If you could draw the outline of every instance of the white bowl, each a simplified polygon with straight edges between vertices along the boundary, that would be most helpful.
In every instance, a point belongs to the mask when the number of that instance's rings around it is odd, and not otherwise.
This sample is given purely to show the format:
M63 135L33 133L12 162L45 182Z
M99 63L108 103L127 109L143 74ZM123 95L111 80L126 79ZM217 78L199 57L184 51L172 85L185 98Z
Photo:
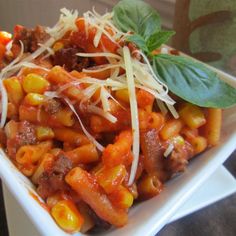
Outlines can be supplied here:
M134 236L148 236L155 235L170 219L177 210L191 195L227 158L233 151L236 147L236 107L225 110L223 116L223 122L221 144L208 150L191 161L186 171L182 174L166 183L164 190L161 194L145 202L139 204L132 208L129 213L129 222L125 227L111 230L101 234L104 236ZM37 195L31 182L19 172L7 157L1 149L0 152L0 176L10 191L14 196L41 234L47 236L70 236L59 228L53 220L48 212L32 197L32 193ZM234 84L235 80L230 76L217 70L223 80L230 81ZM77 232L76 236L81 235L81 234Z
M228 171L225 167L221 166L195 191L195 192L177 211L171 218L168 223L175 221L194 212L199 210L215 202L223 199L236 192L236 180ZM15 199L5 186L3 184L3 193L4 201L6 212L9 236L24 236L28 235L33 236L41 236L37 229L31 223L31 221L28 217L24 212L21 206L17 203ZM209 191L209 186L211 187Z

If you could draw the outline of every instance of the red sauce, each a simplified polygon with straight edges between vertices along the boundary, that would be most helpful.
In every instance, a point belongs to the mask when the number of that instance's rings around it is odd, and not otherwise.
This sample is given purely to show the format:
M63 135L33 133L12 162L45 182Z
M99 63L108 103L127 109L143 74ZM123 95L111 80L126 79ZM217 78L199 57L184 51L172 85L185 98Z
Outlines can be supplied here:
M50 212L49 208L48 207L45 203L41 201L39 197L33 192L30 190L29 189L29 193L32 198L44 209L48 212Z

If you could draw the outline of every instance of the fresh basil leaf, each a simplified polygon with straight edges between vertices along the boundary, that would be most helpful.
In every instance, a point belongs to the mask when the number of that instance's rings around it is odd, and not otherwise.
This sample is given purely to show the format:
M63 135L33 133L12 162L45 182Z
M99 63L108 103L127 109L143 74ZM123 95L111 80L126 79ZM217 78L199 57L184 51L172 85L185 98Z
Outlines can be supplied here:
M158 32L157 32L151 35L148 39L146 43L148 49L150 53L151 52L156 49L159 48L162 44L167 42L175 33L174 31L160 31Z
M154 57L152 62L153 68L155 72L164 83L169 87L170 91L185 100L189 102L197 105L203 107L222 108L226 108L236 104L236 89L230 86L221 80L219 78L216 73L212 71L206 67L202 64L191 59L186 57L170 55L166 54L159 54Z
M152 35L157 32L161 29L160 17L156 10L146 3L140 0L121 0L113 9L114 14L113 19L113 21L118 28L124 32L132 31L132 32L141 36L146 40L147 39Z
M147 53L149 52L149 48L148 50L145 40L139 35L135 34L127 37L127 41L129 41L135 43L143 52Z

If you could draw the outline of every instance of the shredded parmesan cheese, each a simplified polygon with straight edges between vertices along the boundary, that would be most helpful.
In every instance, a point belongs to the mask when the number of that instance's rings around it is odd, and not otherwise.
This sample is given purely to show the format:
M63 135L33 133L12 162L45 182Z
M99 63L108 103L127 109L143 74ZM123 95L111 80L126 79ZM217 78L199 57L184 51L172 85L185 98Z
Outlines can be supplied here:
M92 113L96 114L102 117L103 117L112 123L116 123L117 122L117 118L110 113L108 112L104 112L104 110L96 106L92 105L88 105L87 108L88 111Z
M64 99L65 101L73 112L78 120L84 133L88 138L98 149L98 150L103 151L104 149L104 147L99 143L97 141L86 129L83 124L79 116L71 102L70 103L69 99L66 98Z
M3 84L2 80L0 80L0 84L1 98L1 118L0 127L3 128L5 124L7 116L7 110L8 102L8 98L6 90Z
M121 56L118 55L113 53L105 52L100 52L98 53L78 53L75 55L82 57L106 57L110 58L108 57L112 58L121 59Z
M164 153L164 157L168 157L170 155L174 148L174 146L171 142L167 148Z
M131 169L130 175L128 183L130 185L132 184L135 178L136 173L138 165L140 147L139 132L139 127L138 110L136 97L135 86L133 68L130 52L128 47L125 46L123 49L125 66L126 70L127 82L128 87L130 104L131 114L131 119L133 135L133 155L134 159L132 164Z

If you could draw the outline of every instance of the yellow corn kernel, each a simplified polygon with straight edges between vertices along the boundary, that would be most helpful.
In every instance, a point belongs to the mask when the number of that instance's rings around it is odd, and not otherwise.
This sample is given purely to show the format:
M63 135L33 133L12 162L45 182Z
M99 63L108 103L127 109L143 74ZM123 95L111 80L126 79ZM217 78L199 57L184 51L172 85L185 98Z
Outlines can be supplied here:
M200 153L206 149L207 147L207 139L201 136L198 136L194 138L191 141L191 143L194 149L194 153L196 154Z
M36 93L43 94L45 91L50 85L48 81L46 79L39 75L32 73L29 74L23 78L23 83L22 81L23 88L26 93Z
M63 125L69 127L73 125L75 121L73 115L74 117L73 111L68 108L67 108L59 110L56 114L55 112L55 116L58 122L59 122Z
M193 129L195 128L199 128L200 127L206 123L206 120L203 112L201 108L192 104L186 103L180 108L179 114L181 118L187 126Z
M23 98L24 97L24 93L20 82L17 77L12 77L8 79L5 79L3 82L8 94L8 100L16 105L20 105L19 104Z
M162 188L162 183L154 176L146 175L140 180L137 187L138 189L138 193L140 198L143 199L148 199L153 197L157 195L161 192Z
M25 96L24 101L28 104L33 106L37 106L42 104L45 98L45 96L37 93L29 93Z
M165 125L163 127L160 132L160 135L163 140L168 140L168 139L173 137L179 134L179 132L180 132L183 125L181 121L182 120L169 120L171 121L167 121Z
M116 98L121 101L127 103L129 103L129 94L128 89L120 89L122 90L117 90L115 94Z
M119 186L123 181L127 173L124 165L118 165L112 168L105 168L97 175L98 181L101 187L102 186L106 193L110 193L116 190L117 186Z
M56 42L53 46L53 48L54 52L55 52L63 48L64 46L65 45L61 42Z
M54 134L53 130L49 127L46 127L40 126L36 128L36 136L39 141L43 141L45 140L52 139L54 138Z
M116 188L116 189L110 196L109 194L109 198L116 207L123 209L127 209L131 207L133 203L134 199L133 195L130 192L130 191L121 185Z
M80 231L82 225L84 221L83 217L81 215L76 207L72 201L68 200L63 200L58 202L52 207L51 212L52 215L57 224L64 230L69 233L74 233Z

